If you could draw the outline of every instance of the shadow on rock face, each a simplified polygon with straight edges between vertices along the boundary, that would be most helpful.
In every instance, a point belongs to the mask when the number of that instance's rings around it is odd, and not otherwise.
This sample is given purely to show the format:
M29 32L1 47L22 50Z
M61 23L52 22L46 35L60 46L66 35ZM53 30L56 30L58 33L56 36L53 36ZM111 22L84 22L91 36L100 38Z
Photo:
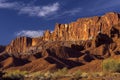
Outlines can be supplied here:
M79 57L83 55L81 52L68 47L62 46L58 46L60 47L57 47L49 49L46 50L49 55L54 57L65 58L74 58L75 56L75 58Z
M120 55L120 51L116 51L115 53L116 55Z
M4 50L5 52L5 46L0 46L0 52L1 54Z
M103 44L109 44L113 42L112 37L111 39L108 35L100 33L99 33L96 38L95 43L96 43L96 47L98 47Z
M81 51L85 49L84 46L80 45L77 45L73 44L72 43L71 48L77 51Z
M11 57L7 54L9 53L2 53L4 54L0 55L0 62L8 58L9 57Z
M40 52L33 55L37 58L41 58L42 56L42 52L41 54Z
M51 57L48 57L44 59L46 60L50 63L52 64L56 64L57 66L57 68L65 68L63 67L72 68L78 66L84 65L84 64L80 62L76 62L71 60L68 60L60 58Z
M111 36L112 38L117 37L119 38L120 36L120 30L119 30L114 27L113 26L111 30L110 33L111 31Z
M29 61L26 59L22 59L14 57L13 56L14 61L14 63L13 61L14 66L21 66L30 62L31 61Z
M92 62L90 61L94 60L93 56L91 55L89 51L86 51L85 53L84 60L87 62Z
M44 59L46 60L50 63L52 64L56 64L56 67L59 68L68 67L68 65L67 65L58 59L53 57L48 57Z

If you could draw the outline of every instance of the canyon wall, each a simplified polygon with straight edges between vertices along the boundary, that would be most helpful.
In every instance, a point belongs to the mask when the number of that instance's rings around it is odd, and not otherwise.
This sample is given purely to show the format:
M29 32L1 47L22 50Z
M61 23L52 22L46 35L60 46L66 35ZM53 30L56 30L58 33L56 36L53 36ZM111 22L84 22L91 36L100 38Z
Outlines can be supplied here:
M40 42L45 41L79 41L84 40L82 41L90 40L94 39L98 34L99 33L105 34L109 36L111 36L111 31L113 27L114 29L114 26L119 24L120 22L120 14L115 13L113 12L109 12L111 13L106 13L106 14L100 17L96 16L87 18L81 18L74 22L72 22L68 24L56 24L54 31L52 33L48 30L45 31L43 36L36 38L20 37L19 37L14 40L6 47L6 51L10 53L19 53L24 52L22 53L26 52L27 48L31 47L32 46L37 46Z
M85 40L89 40L95 37L96 37L97 34L100 33L106 34L110 36L110 32L111 28L115 25L118 25L120 21L120 15L116 13L112 12L108 13L106 13L106 14L100 17L96 16L88 18L81 18L76 21L77 22L72 22L68 24L56 24L55 29L53 32L53 33L48 32L50 31L46 31L43 37L44 37L43 39L47 41L51 40L52 41L60 40L61 41L76 41Z
M28 47L32 46L32 39L27 37L19 37L17 38L10 43L6 48L6 51L10 53L16 53L25 52Z

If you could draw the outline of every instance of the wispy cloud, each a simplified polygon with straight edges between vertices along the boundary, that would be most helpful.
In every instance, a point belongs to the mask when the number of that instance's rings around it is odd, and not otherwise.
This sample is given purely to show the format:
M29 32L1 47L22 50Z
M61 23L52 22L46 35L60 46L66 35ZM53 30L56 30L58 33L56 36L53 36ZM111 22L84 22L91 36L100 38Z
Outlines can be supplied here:
M73 16L81 12L82 12L83 9L81 8L72 8L74 9L63 11L62 13L54 15L54 16L49 18L49 19L62 18L66 16Z
M19 2L20 3L16 2L8 2L8 0L0 0L0 8L7 9L16 9L16 10L21 8L26 4Z
M57 2L51 5L43 6L42 7L38 6L26 6L22 8L21 8L19 13L23 14L27 14L31 16L46 17L44 16L50 15L54 13L58 10L59 10L59 3Z
M33 3L37 0L34 0L27 4L24 3L19 1L13 2L12 0L11 2L7 0L0 0L0 10L1 8L4 9L9 9L18 11L18 14L26 14L30 16L33 16L42 17L46 19L49 19L62 18L65 16L73 16L78 13L82 11L82 8L77 8L79 7L68 10L64 11L66 10L61 10L61 6L59 2L55 2L55 3L42 6L38 5L36 5Z
M45 30L40 30L36 31L32 30L23 30L14 34L17 36L21 36L34 37L38 37L43 35L44 31Z
M63 12L62 16L63 15L67 15L65 14L70 15L74 15L82 11L82 8L76 8Z
M43 6L39 6L33 5L33 2L31 6L31 2L30 4L26 4L21 2L10 2L7 0L0 0L0 8L5 9L10 9L17 10L19 14L29 14L27 15L32 16L45 17L55 13L59 10L60 5L58 2L52 3L54 4L50 4Z

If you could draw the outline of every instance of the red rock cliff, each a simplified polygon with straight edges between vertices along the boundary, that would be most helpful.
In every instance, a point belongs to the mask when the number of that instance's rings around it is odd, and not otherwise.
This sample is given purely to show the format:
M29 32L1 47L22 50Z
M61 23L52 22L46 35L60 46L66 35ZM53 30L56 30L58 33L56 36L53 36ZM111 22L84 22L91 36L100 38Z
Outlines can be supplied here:
M24 53L27 49L28 48L32 46L36 46L42 41L73 41L88 40L92 39L97 36L98 33L108 34L106 35L110 36L110 33L111 29L114 25L118 25L120 22L120 15L116 13L110 12L111 13L106 13L106 14L100 17L96 16L88 18L81 18L79 19L75 22L74 22L67 24L56 24L55 29L52 33L49 30L45 31L44 35L42 37L36 38L21 37L17 38L10 43L11 44L7 46L6 51L10 53L18 53L22 52Z
M19 37L14 40L7 46L6 51L10 53L16 53L25 52L28 47L32 46L32 39L27 37Z
M44 37L43 39L47 41L51 40L54 41L58 40L63 41L75 41L84 40L88 40L93 38L99 33L101 33L109 35L110 33L111 28L115 25L119 24L120 22L120 15L116 13L112 12L108 13L106 13L106 14L100 17L96 16L88 18L81 18L79 19L75 22L74 22L67 24L56 24L55 29L53 32L54 33L51 33L48 31L45 32Z

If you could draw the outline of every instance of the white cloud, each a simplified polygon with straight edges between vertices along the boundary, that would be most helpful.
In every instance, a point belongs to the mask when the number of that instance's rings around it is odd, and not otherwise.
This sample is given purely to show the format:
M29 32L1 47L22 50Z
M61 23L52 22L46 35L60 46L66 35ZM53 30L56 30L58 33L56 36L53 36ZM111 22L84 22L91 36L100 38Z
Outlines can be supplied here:
M21 36L32 37L36 37L43 36L44 30L40 30L36 31L32 30L23 30L14 34L17 36Z
M24 14L29 14L27 15L32 16L45 17L51 15L55 13L59 10L60 4L57 2L50 5L41 6L37 6L32 3L27 4L20 2L10 2L7 0L0 0L0 8L5 9L11 9L16 10L19 12L17 13Z
M65 16L73 16L81 12L82 10L82 8L75 8L68 10L64 11L63 9L63 11L59 11L60 9L60 3L56 2L52 4L44 5L45 6L35 5L34 3L36 0L31 1L30 3L26 4L22 2L18 1L15 2L7 0L0 0L0 10L1 8L4 9L8 9L15 10L19 13L17 14L26 14L30 16L33 16L42 17L46 19L50 19L48 20L58 18L63 18Z
M44 17L48 15L50 15L54 13L58 10L59 10L59 3L53 3L55 4L39 7L41 6L28 6L21 8L19 13L23 14L27 14L31 16L35 16Z
M54 13L55 12L59 9L59 3L54 3L53 5L45 6L42 7L40 13L39 11L38 16L43 16Z
M0 8L13 9L21 9L19 8L23 7L24 4L23 3L13 2L9 2L6 0L0 0Z
M49 18L49 19L62 18L67 15L68 16L73 16L81 12L82 12L83 9L81 8L72 8L74 9L63 11L62 13L54 15L54 16Z
M70 15L76 15L74 14L78 13L82 11L82 8L75 8L64 12L63 15L69 14Z

